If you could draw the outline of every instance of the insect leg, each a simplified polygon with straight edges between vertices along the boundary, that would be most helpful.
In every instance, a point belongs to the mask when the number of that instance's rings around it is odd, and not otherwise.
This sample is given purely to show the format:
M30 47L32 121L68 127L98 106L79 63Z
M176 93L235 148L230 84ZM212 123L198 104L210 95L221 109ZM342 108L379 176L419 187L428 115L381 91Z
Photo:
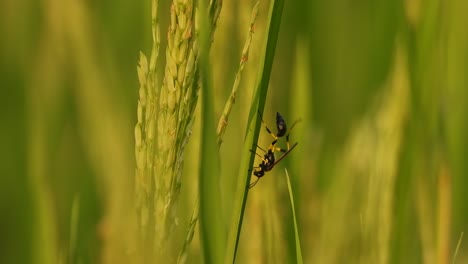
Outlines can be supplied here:
M269 133L276 141L278 137L270 130L264 121L261 115L260 116L260 112L258 112L258 114L260 118L262 123L265 127L268 133Z
M256 185L260 178L258 176L257 179L253 182L249 184L249 189L250 189Z

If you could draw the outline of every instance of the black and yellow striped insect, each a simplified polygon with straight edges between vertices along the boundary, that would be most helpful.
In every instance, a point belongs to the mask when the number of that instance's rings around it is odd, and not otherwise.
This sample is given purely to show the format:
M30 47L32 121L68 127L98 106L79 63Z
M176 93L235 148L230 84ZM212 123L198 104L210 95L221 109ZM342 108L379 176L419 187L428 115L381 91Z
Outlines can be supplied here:
M268 151L266 151L260 147L256 146L265 152L265 153L263 157L257 153L252 150L250 151L252 152L263 160L261 162L257 167L252 167L253 173L253 175L257 177L257 178L253 183L249 184L249 188L251 188L256 185L259 179L265 175L265 173L269 171L292 151L298 144L297 141L290 149L285 152L276 160L273 152L272 149L268 149Z
M298 145L297 141L291 148L289 141L289 135L291 131L294 127L300 120L295 121L291 127L288 132L286 123L284 119L279 112L277 112L276 121L277 133L275 134L271 131L263 120L259 112L262 123L265 127L267 131L273 138L273 140L268 149L266 150L258 146L265 154L262 156L252 150L250 151L262 159L261 163L256 167L252 167L251 172L253 169L253 175L257 177L255 181L248 186L251 188L258 182L258 180L262 177L284 158ZM286 134L286 139L287 149L280 148L276 146L279 138L285 136ZM275 152L282 152L283 154L277 159L275 159Z

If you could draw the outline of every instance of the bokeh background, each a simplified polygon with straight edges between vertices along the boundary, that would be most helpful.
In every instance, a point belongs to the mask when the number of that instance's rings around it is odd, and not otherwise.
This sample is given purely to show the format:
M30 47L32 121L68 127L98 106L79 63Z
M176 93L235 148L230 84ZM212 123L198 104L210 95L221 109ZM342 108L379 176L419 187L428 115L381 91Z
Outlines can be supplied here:
M290 263L295 261L292 219L284 171L285 166L292 177L303 257L306 263L453 263L468 263L468 244L463 236L468 228L468 205L466 198L468 163L468 101L468 2L461 0L418 0L286 1L264 116L266 122L272 128L278 111L290 122L302 120L291 133L291 142L299 142L298 147L250 191L237 259L239 263ZM0 263L98 263L122 253L131 256L132 250L108 239L110 230L121 230L120 240L128 239L128 215L132 213L135 167L134 129L139 86L136 71L140 50L149 55L151 44L151 1L111 1L5 0L0 3L0 74L1 78L0 127ZM243 140L262 46L269 1L261 1L250 55L220 153L224 222L229 223L235 184L241 157ZM248 31L253 1L234 1L224 0L211 52L216 112L220 114L230 92ZM199 124L195 124L185 156L185 166L174 238L182 243L195 200L198 172ZM168 25L169 1L160 1L162 42L160 67L164 66L165 34ZM188 252L188 263L202 263L197 232ZM261 130L259 145L268 146L271 137Z

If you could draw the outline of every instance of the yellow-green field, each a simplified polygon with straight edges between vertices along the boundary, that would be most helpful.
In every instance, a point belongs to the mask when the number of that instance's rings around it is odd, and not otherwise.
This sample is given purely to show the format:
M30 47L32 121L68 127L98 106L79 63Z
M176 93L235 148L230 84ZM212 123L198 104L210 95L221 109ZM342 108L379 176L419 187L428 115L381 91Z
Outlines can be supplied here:
M258 1L238 0L111 1L7 0L0 4L0 50L1 104L0 135L0 263L234 263L422 263L431 264L468 263L468 55L468 3L464 0L376 0L350 1L284 0ZM288 127L298 120L289 136L290 145L299 144L248 190L264 151L257 149L259 156L249 151L257 145L266 150L274 139L261 123L259 114L276 135L276 112L282 113ZM278 138L277 148L287 149L286 136ZM273 152L277 161L283 152Z

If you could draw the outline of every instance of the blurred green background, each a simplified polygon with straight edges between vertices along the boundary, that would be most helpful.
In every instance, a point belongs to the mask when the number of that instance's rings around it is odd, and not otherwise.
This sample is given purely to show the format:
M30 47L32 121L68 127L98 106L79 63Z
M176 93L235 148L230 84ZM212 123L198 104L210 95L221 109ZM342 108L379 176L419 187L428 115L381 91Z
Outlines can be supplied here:
M283 168L287 167L292 178L304 263L451 263L461 236L468 229L468 205L465 194L468 183L468 119L466 115L468 108L468 2L461 0L376 1L366 0L299 1L286 1L264 118L272 128L277 110L290 122L302 118L290 137L300 145L275 170L267 174L250 193L237 258L239 263L286 263L294 261L294 244L291 214ZM0 263L87 263L108 262L120 254L132 257L132 249L124 248L114 239L127 240L131 224L125 216L131 214L135 168L134 129L139 86L136 72L139 50L149 54L151 44L150 1L7 1L0 2L0 74L1 78L0 169ZM262 1L250 55L220 153L222 190L226 224L230 219L230 211L240 159L247 117L263 41L268 1ZM220 114L230 92L247 32L253 1L226 1L223 5L211 53L212 70L216 89L215 111ZM195 125L185 156L185 166L177 219L176 241L182 241L194 204L197 180L199 125ZM160 66L164 66L165 35L168 23L169 2L161 0L160 13L162 42ZM188 263L202 263L197 233L188 254ZM468 243L462 238L455 263L468 263ZM272 138L261 130L259 146L267 146Z

